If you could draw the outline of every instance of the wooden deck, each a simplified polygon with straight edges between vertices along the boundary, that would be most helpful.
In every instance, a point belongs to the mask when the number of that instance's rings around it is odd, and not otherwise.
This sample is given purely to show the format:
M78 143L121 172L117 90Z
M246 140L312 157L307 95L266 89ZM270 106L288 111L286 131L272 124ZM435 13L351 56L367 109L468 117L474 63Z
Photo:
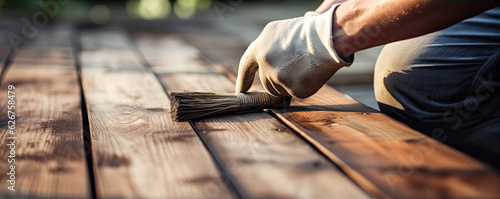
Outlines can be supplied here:
M0 104L0 158L0 197L99 198L499 198L500 177L497 171L474 159L410 128L328 86L324 86L318 93L307 99L294 99L290 108L221 116L185 122L175 122L170 119L168 93L182 90L199 91L233 92L238 62L246 47L236 36L204 23L163 23L152 30L152 23L147 25L136 24L99 27L75 26L64 24L50 26L43 29L15 54L4 37L0 41L0 59L3 63ZM15 165L15 188L10 180L11 165ZM252 89L263 90L257 78ZM8 108L14 101L15 109ZM7 162L13 158L15 163Z

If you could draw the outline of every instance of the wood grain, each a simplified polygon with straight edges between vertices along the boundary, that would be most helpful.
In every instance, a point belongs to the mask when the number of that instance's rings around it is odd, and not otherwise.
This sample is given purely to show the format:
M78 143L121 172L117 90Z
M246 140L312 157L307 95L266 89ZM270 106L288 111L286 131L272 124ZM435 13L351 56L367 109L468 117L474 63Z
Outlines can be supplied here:
M229 174L241 196L245 198L368 198L369 196L342 173L330 162L299 137L290 129L265 112L258 112L208 118L192 122L223 167ZM208 68L210 64L200 57L200 52L177 36L164 34L166 33L137 33L133 35L145 58L150 64L153 70L158 73L164 85L169 92L186 90L197 91L233 92L234 84L223 75Z
M325 85L319 93L312 97L304 100L295 100L289 110L272 110L280 118L316 146L355 178L360 184L364 184L368 187L376 187L378 195L385 195L397 198L493 198L500 195L500 190L496 188L500 186L500 177L496 171L482 163L462 153L431 138L417 132L383 114L363 105L349 97Z
M303 100L296 99L292 100L292 106L284 110L270 110L285 123L305 138L338 165L360 185L374 195L384 197L409 198L497 198L500 194L500 177L498 173L482 163L429 137L417 132L385 115L366 106L328 86L324 86L320 91L311 97ZM234 81L239 60L244 51L235 47L227 49L223 47L214 45L220 42L238 42L234 37L212 34L212 38L204 43L197 43L197 47L204 49L218 48L218 53L202 51L212 59L226 59L225 63L219 63L220 69ZM207 32L207 28L201 29L195 26L179 28L177 34L183 35L194 42L194 38L202 32ZM252 89L258 90L262 88L259 81L255 81ZM234 54L238 50L240 56L223 56L224 52ZM442 137L438 135L436 139Z
M70 32L59 29L46 29L38 33L38 37L29 45L22 49L16 59L21 60L35 59L39 55L31 53L34 49L43 48L47 55L61 53L65 64L53 65L54 57L48 56L31 63L14 61L8 68L1 83L0 91L3 95L0 99L1 120L0 127L0 156L4 158L0 162L1 173L0 178L0 196L28 197L67 198L85 198L90 197L90 185L85 157L82 123L80 91L77 74L72 55L70 36ZM16 116L15 123L15 152L16 192L7 189L9 176L5 175L10 165L7 161L7 157L10 151L8 144L11 140L7 138L9 134L7 111L7 97L8 85L13 85L15 94L16 106L14 111ZM48 37L56 32L61 33L57 39ZM35 44L40 40L44 40L44 44ZM60 52L59 48L66 48L65 52Z
M163 90L159 82L151 72L144 72L130 49L129 41L124 32L112 30L85 30L81 32L82 52L82 77L85 97L88 109L93 148L96 189L98 198L229 198L234 197L232 191L222 178L204 145L188 123L177 123L172 121L169 114L169 99Z

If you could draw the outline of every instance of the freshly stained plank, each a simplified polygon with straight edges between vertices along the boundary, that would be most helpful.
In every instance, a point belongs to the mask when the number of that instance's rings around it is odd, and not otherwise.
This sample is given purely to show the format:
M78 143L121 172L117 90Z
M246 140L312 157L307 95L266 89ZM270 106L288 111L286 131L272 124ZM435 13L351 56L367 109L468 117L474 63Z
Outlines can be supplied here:
M417 132L397 122L385 115L365 106L343 94L325 85L314 97L302 100L295 100L290 108L286 110L271 110L286 123L310 141L362 184L369 187L376 186L380 194L386 195L397 198L492 198L500 195L500 176L491 168L470 157L435 140Z
M129 41L123 32L115 31L96 30L81 32L82 49L82 78L88 111L94 158L94 168L97 196L102 198L230 198L234 195L222 178L204 145L189 124L172 122L169 113L169 99L163 90L159 82L151 72L144 72L130 49Z
M330 162L299 137L291 130L265 112L257 112L253 113L240 114L216 117L193 121L194 125L223 167L228 172L242 197L247 198L368 198L369 196L342 173ZM136 33L135 38L145 58L159 76L168 91L181 91L185 90L198 91L232 92L235 85L223 75L206 68L209 64L199 57L199 51L186 43L176 36L159 33Z
M293 99L291 107L285 110L272 109L271 111L320 150L338 165L360 185L374 195L401 198L494 198L500 196L500 178L498 172L472 158L433 139L413 130L389 117L366 106L328 86L324 86L319 92L307 99ZM203 44L205 49L218 48L219 53L202 52L216 57L224 52L233 53L237 51L243 54L244 50L236 48L227 48L213 45L219 42L229 43L230 36L212 34L212 38ZM227 59L226 64L222 63L222 70L234 81L240 56L224 56L217 59ZM253 89L263 89L259 81L255 81ZM186 34L189 39L195 38L196 34ZM194 32L201 29L192 27L189 32ZM440 139L442 135L437 135L436 139ZM185 35L182 31L177 33Z
M0 99L1 120L0 129L0 156L5 158L0 163L3 173L0 177L0 196L5 195L28 197L69 198L85 198L90 197L90 184L85 157L82 122L80 91L75 65L73 61L70 37L70 32L66 29L59 28L51 30L46 29L38 33L38 37L29 45L22 49L14 61L8 68L1 83L0 92L4 94ZM11 164L7 162L7 157L10 152L10 146L6 145L12 141L7 137L15 137L15 163L15 192L6 189L11 184L6 181L10 176L6 175ZM39 55L31 52L42 47L47 54L59 53L59 49L64 49L64 64L53 65L54 56L47 56L34 62L27 63L19 60L31 59ZM7 116L9 97L7 99L8 85L13 85L15 94L15 109L9 109L15 112L15 134L11 135L8 126L12 124ZM58 43L51 36L55 33L59 34ZM44 39L43 45L37 42Z

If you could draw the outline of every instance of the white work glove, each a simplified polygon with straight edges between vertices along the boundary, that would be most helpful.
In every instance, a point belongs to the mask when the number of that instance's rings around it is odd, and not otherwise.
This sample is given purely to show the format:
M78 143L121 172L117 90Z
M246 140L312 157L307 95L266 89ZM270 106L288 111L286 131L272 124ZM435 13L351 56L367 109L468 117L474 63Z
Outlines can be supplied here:
M322 13L320 13L313 11L309 11L305 13L304 16L304 17L317 16L321 14Z
M305 98L310 96L319 90L334 73L343 66L349 66L353 60L353 56L349 57L347 61L342 60L334 50L332 38L332 21L334 10L341 4L335 4L326 12L322 14L270 22L255 41L251 43L240 61L237 83L235 91L238 93L247 91L251 86L257 70L260 69L260 78L263 85L270 94L277 96L291 96L301 98Z

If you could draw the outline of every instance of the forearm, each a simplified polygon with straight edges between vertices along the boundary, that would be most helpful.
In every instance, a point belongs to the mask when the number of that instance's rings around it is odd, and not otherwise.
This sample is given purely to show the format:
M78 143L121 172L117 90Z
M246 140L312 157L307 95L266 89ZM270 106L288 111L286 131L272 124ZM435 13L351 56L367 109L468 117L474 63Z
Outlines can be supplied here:
M314 11L318 13L323 13L330 9L332 5L336 4L337 3L342 3L348 0L324 0L320 6Z
M358 51L368 48L392 42L406 39L430 33L448 27L465 19L480 13L499 4L499 1L482 1L474 3L468 2L461 2L461 3L437 1L409 0L386 0L382 1L366 0L349 0L340 5L335 13L333 23L333 33L335 50L342 57L347 57Z

